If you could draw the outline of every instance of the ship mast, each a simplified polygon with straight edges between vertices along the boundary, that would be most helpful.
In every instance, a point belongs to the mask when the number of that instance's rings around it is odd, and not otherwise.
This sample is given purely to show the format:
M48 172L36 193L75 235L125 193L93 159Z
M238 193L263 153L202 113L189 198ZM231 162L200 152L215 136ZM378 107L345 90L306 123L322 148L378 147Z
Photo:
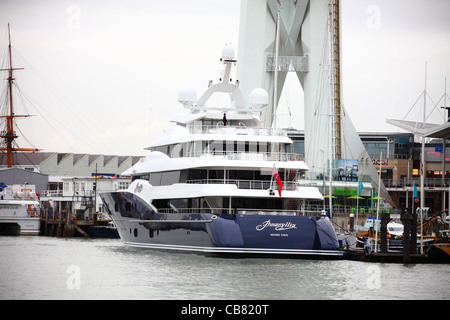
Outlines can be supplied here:
M6 147L0 147L0 152L6 153L8 161L8 168L11 168L13 160L12 158L13 152L20 151L39 151L39 149L29 148L14 148L13 145L14 140L18 137L14 131L14 118L23 117L28 117L31 115L18 115L14 114L13 107L13 99L12 90L13 82L15 79L13 76L13 70L23 70L23 68L13 68L12 65L11 40L10 33L10 26L8 22L8 39L9 69L0 69L0 71L8 71L8 78L5 79L8 81L9 105L9 114L0 116L2 118L6 118L7 128L6 126L6 131L1 132L0 138L5 139L6 143Z

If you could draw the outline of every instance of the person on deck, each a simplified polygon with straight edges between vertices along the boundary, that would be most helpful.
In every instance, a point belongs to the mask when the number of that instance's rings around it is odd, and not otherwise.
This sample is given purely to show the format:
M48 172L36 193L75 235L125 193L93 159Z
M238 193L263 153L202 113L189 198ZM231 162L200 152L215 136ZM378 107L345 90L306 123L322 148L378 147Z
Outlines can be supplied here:
M225 114L224 112L223 119L223 125L226 126L227 124L226 112Z

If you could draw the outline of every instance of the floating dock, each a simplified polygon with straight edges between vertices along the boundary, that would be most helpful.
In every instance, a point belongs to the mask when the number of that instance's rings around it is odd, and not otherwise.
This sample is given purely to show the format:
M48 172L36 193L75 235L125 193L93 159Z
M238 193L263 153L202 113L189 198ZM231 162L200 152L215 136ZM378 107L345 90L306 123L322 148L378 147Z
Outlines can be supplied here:
M369 231L368 233L360 234L358 238L361 247L355 246L347 246L347 251L346 258L350 260L373 262L402 263L406 264L413 263L450 263L450 250L446 249L450 246L449 238L450 230L442 230L439 236L423 236L419 238L419 231L423 232L423 227L438 217L441 213L436 214L421 225L417 226L417 217L415 213L402 212L400 218L404 227L403 236L396 239L388 239L387 225L391 218L390 213L381 212L380 231L376 232Z
M434 261L430 260L427 254L422 254L418 253L406 255L404 252L368 252L361 248L356 248L352 247L347 249L347 253L346 258L349 260L370 262L393 263L429 263Z

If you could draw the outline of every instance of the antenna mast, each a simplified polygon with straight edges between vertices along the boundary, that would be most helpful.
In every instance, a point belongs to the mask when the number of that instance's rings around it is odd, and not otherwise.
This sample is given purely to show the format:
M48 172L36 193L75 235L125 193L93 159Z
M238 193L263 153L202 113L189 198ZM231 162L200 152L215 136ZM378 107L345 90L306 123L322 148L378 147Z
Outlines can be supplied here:
M23 70L23 68L13 68L12 65L11 40L10 33L10 26L8 22L8 39L9 69L0 69L0 71L8 71L8 78L5 79L8 81L9 105L9 114L0 116L2 118L6 118L7 123L7 127L6 131L1 132L0 137L6 139L6 147L0 147L0 151L7 154L8 162L8 168L11 168L13 164L12 156L13 152L18 151L39 151L39 149L29 148L13 148L13 143L14 139L18 137L14 131L14 124L13 119L17 117L28 117L31 115L15 115L13 111L13 97L12 92L13 80L15 80L13 76L13 70Z
M332 80L332 90L331 99L333 99L334 123L334 150L335 158L338 159L342 157L342 143L341 112L341 66L340 59L341 61L340 42L340 0L333 0L331 4L331 38L330 36L331 55L330 62L331 60Z

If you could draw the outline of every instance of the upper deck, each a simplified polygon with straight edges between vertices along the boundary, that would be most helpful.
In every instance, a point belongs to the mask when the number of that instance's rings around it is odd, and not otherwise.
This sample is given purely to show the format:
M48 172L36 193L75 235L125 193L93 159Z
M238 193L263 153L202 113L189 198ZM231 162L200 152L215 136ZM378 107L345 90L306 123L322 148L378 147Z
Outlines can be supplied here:
M227 49L223 53L222 61L226 68L216 84L210 83L208 89L197 99L195 91L189 87L183 87L179 92L178 100L188 110L184 113L175 116L170 120L176 124L168 127L159 138L147 145L145 149L152 151L147 157L128 170L124 174L138 174L142 172L157 172L195 168L233 168L241 170L252 170L256 168L272 169L276 167L302 171L309 170L302 160L304 155L290 152L293 141L287 135L286 130L274 128L269 125L261 123L259 116L261 111L269 104L269 96L265 90L258 88L251 93L249 99L250 103L247 105L240 89L238 81L232 82L230 72L232 65L236 62L233 57L234 52ZM210 98L216 94L229 96L230 104L222 104L218 107L209 104Z

